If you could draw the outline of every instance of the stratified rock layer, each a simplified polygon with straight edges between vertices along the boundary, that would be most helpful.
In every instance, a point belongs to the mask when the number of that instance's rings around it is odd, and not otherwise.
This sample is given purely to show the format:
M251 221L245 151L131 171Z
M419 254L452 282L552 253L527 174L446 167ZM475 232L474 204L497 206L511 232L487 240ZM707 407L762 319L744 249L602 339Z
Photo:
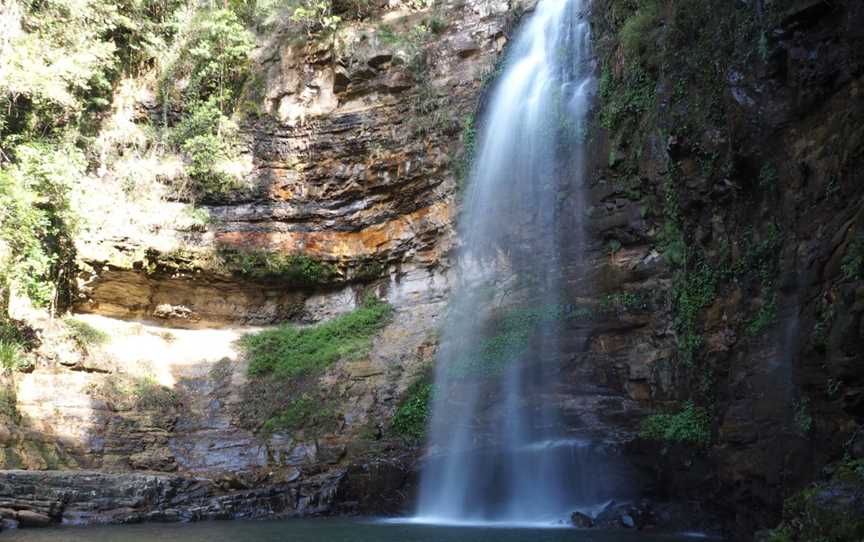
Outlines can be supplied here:
M348 25L329 43L295 44L278 38L260 51L257 68L265 80L261 118L243 126L256 165L247 189L204 206L212 219L205 225L162 228L155 243L147 233L106 229L97 237L81 240L80 312L148 322L142 328L116 328L130 352L81 352L46 325L36 370L0 379L0 464L32 471L0 473L0 508L46 515L53 521L130 521L334 512L396 512L410 493L416 446L383 434L399 402L434 357L437 324L445 307L458 206L457 180L465 143L463 125L482 105L482 82L503 50L517 7L504 2L469 2L444 9L445 29L426 41L427 69L413 72L404 44L384 42L376 21ZM779 521L783 500L815 478L822 466L850 453L864 418L862 280L845 274L844 259L864 227L863 186L864 7L854 2L776 2L761 3L781 12L762 44L708 40L669 32L677 18L690 13L706 35L728 28L730 14L747 15L753 3L668 2L648 33L653 52L668 42L699 59L728 54L716 84L699 86L697 74L719 63L678 61L649 69L649 98L657 107L637 103L626 111L626 129L597 127L590 141L591 179L585 209L573 193L561 193L561 213L585 213L589 241L585 260L564 255L569 305L585 316L566 323L560 384L536 397L560 402L569 430L638 467L645 497L695 502L721 516L739 539ZM263 434L242 421L247 369L227 340L205 334L212 331L237 337L253 325L324 320L352 309L371 291L395 306L393 321L375 339L369 357L336 363L320 379L340 411L340 427L324 434ZM280 276L252 276L212 264L214 253L227 248L305 255L336 270L326 282L302 285ZM705 447L637 439L641 419L654 410L678 409L687 398L709 407L712 437ZM632 1L596 0L591 17L601 69L620 76L629 64L618 31L635 10ZM174 393L164 401L139 404L105 386L124 377L154 378ZM494 310L537 304L516 279L484 301ZM682 304L704 293L689 280L715 273L709 295L691 314L696 337L681 325ZM507 257L542 266L533 252L530 219L512 217L526 228L518 249ZM397 32L407 33L423 16L406 12L386 19ZM201 352L183 348L183 333L200 333ZM675 212L683 249L667 227ZM747 62L730 58L749 47Z

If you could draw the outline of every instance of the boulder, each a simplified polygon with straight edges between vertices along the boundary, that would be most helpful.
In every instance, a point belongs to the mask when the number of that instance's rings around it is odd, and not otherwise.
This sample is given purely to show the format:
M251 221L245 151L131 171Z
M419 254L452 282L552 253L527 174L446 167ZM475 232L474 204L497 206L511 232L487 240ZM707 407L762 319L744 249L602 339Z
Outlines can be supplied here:
M22 510L17 513L17 520L21 527L46 527L52 525L52 519L47 515L27 510Z
M594 523L593 519L588 515L578 511L576 511L571 514L571 522L574 527L581 528L589 528L593 527Z
M629 514L623 514L620 519L623 527L630 529L637 527L635 521Z

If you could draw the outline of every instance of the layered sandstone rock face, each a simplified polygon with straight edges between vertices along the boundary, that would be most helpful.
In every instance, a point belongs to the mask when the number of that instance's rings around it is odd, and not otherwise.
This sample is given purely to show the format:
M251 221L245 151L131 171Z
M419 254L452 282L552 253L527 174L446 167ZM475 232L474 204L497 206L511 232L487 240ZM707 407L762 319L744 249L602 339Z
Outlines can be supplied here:
M178 217L169 202L132 228L116 220L104 220L78 242L83 268L76 311L130 318L143 318L192 327L272 323L290 319L319 319L312 306L304 313L304 304L317 290L279 276L245 276L213 255L221 251L260 251L285 255L299 255L327 267L326 277L312 277L308 284L333 293L349 284L439 276L448 268L448 253L453 246L458 184L464 170L466 126L471 124L484 82L488 82L515 18L515 7L506 2L457 3L420 12L404 9L381 13L364 22L344 24L335 33L312 39L279 33L268 37L256 53L256 106L241 128L253 165L243 188L197 207L203 222Z

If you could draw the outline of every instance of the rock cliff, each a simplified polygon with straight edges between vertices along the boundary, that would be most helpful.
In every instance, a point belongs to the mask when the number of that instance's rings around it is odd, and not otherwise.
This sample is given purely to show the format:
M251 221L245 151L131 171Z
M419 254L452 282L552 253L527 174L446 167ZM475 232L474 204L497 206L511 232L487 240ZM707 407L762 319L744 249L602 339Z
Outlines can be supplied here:
M2 376L0 443L0 507L11 522L25 510L67 522L224 518L343 512L398 512L410 494L419 446L391 432L391 418L434 360L438 323L446 305L464 165L469 160L475 114L482 118L483 97L513 27L530 3L470 0L423 11L385 7L365 21L347 23L324 38L302 40L279 32L261 41L255 55L257 109L240 127L250 167L239 190L198 202L203 221L181 201L138 202L120 213L103 213L115 200L97 184L88 192L97 214L77 241L76 319L111 337L99 345L77 340L63 321L32 317L41 344L28 371ZM864 259L863 179L864 8L854 2L802 1L714 2L595 0L591 15L599 79L595 120L588 138L590 183L584 198L562 189L561 206L587 234L586 259L570 259L565 274L573 317L567 319L560 386L537 397L560 402L572 433L594 439L602 452L627 464L632 483L645 498L694 502L723 518L726 531L741 539L780 522L784 501L821 475L824 465L861 457ZM362 357L338 361L301 387L274 388L251 375L235 341L277 323L314 324L350 312L371 292L388 301L395 312ZM249 413L254 397L311 394L335 414L335 423L320 430L268 431ZM489 311L532 306L531 282L517 277L503 291L490 292L480 301ZM151 99L135 105L139 120L156 113ZM532 263L530 221L526 221L523 260ZM660 423L658 431L645 431L645 419ZM697 434L675 432L676 420Z

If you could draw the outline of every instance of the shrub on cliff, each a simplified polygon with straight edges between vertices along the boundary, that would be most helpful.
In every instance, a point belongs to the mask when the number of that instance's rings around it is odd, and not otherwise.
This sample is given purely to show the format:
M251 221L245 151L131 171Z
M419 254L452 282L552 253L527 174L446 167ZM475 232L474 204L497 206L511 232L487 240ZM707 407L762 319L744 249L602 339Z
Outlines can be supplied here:
M227 192L238 182L229 171L228 164L237 158L238 139L236 125L230 118L236 107L236 102L250 73L249 54L254 46L254 38L233 11L226 9L200 11L181 33L173 50L173 55L162 75L160 94L167 124L167 113L172 108L179 108L182 112L181 120L166 134L169 145L181 153L186 163L186 172L191 182L185 195L193 198L218 196Z
M0 368L5 372L10 372L16 370L19 365L21 357L21 349L18 343L15 341L4 339L0 339Z
M286 254L263 250L245 250L228 247L220 247L215 256L215 262L218 267L227 272L254 279L276 279L296 286L311 287L329 284L335 281L338 276L337 269L331 264L317 260L301 253Z
M108 342L110 338L108 334L98 329L87 322L76 318L65 318L64 323L67 328L67 334L80 348L85 349L92 346L97 346Z
M841 270L846 280L859 280L864 279L864 234L858 234L850 243L842 262Z
M246 336L239 342L249 361L249 373L253 376L271 375L278 378L291 378L313 373L324 369L339 359L363 356L368 352L372 338L385 324L393 309L386 303L375 298L367 298L360 307L351 312L316 325L303 328L288 324L274 329Z
M163 74L159 92L164 106L178 105L183 108L214 98L223 114L229 112L250 72L249 54L254 46L253 36L243 25L235 13L226 9L203 10L196 15L181 34L174 48L174 58L169 62Z
M697 407L691 402L687 402L680 412L672 414L658 414L652 415L643 420L640 435L644 438L663 441L685 443L702 446L708 445L711 437L710 426L710 421L707 413L703 408Z
M336 414L328 403L319 399L311 397L307 394L294 400L281 412L264 422L261 428L265 433L271 433L279 431L296 431L306 428L314 428L317 432L332 427L336 420Z
M833 473L830 478L816 483L796 493L785 500L783 508L783 521L778 527L766 533L761 539L767 542L800 542L819 541L832 542L859 541L864 539L864 501L861 497L864 492L864 459L853 460L847 457L844 461L825 467L825 471Z
M433 387L430 377L425 376L409 387L392 420L392 429L401 436L407 439L419 441L425 436L428 420L431 413Z
M77 221L69 201L69 194L78 178L84 175L84 158L82 153L66 142L34 141L14 146L15 163L0 168L0 238L8 247L10 256L6 266L0 272L0 280L8 284L14 283L38 306L49 306L57 300L58 291L54 284L70 277L64 275L64 269L71 252L70 236Z
M658 54L656 40L660 26L661 10L657 0L642 0L637 11L626 20L619 33L619 39L625 55L629 60L637 62L645 68L652 68L656 66Z

